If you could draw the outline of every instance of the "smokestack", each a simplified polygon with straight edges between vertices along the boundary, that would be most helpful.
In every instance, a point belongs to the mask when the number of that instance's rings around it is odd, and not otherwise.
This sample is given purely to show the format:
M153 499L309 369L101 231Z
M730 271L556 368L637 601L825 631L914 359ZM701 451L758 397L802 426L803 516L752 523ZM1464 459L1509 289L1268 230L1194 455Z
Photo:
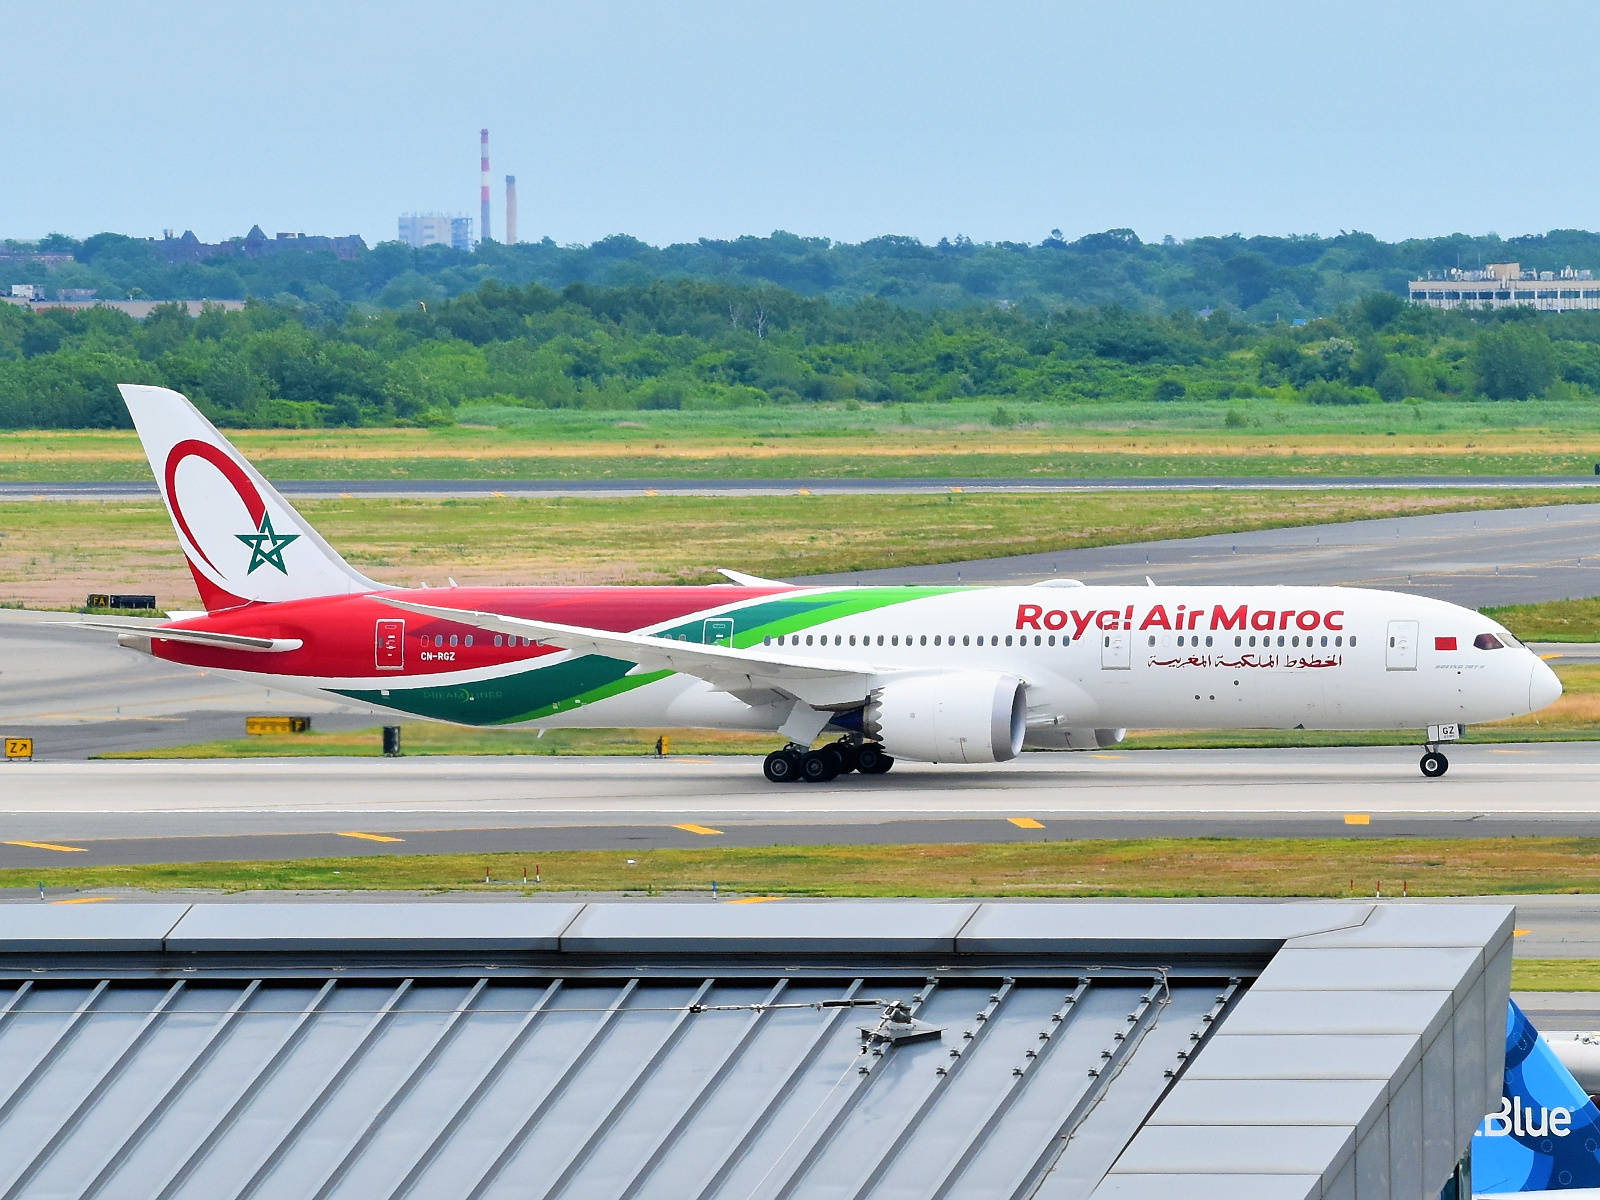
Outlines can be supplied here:
M517 212L516 177L508 174L505 178L505 243L510 246L517 242Z
M480 131L481 169L480 212L480 241L489 241L491 234L489 140L489 130L483 127Z

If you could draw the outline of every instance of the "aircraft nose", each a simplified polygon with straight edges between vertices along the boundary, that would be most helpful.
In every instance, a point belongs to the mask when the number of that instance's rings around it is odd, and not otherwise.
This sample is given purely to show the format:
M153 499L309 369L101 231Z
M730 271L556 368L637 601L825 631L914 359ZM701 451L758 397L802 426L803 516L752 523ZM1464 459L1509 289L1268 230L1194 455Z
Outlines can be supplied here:
M1549 665L1541 660L1536 660L1533 664L1530 677L1529 698L1530 711L1537 711L1555 702L1562 694L1563 690L1561 682Z

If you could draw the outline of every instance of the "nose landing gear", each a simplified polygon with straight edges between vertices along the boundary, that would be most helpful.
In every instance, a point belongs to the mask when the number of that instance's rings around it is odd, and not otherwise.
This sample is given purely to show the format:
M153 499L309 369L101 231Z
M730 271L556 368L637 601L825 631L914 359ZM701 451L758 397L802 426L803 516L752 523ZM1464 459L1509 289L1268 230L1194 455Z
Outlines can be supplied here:
M1420 768L1423 775L1430 779L1442 777L1448 769L1449 763L1447 757L1435 747L1428 747L1420 759Z

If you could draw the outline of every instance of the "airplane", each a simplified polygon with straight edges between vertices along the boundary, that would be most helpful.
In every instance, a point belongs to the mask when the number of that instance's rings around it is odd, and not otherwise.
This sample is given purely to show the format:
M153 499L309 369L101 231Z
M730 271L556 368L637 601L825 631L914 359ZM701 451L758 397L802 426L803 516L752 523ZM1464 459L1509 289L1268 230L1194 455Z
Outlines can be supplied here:
M1503 1098L1499 1110L1486 1116L1471 1140L1471 1170L1475 1200L1491 1200L1542 1195L1572 1200L1600 1200L1600 1111L1569 1070L1557 1048L1540 1035L1514 1000L1508 1006Z
M1475 612L1433 599L1386 591L1317 586L1090 586L1062 578L1025 586L797 586L724 569L727 584L687 586L391 587L351 567L184 396L166 388L120 386L206 611L169 613L163 625L84 622L162 660L241 675L276 689L334 697L392 714L470 725L601 728L660 727L764 731L784 739L762 764L771 782L825 782L846 771L882 775L897 759L950 764L1002 763L1027 749L1092 750L1119 744L1128 727L1194 729L1419 730L1422 774L1437 779L1450 765L1442 749L1466 724L1528 714L1557 700L1562 687L1550 668L1499 624Z

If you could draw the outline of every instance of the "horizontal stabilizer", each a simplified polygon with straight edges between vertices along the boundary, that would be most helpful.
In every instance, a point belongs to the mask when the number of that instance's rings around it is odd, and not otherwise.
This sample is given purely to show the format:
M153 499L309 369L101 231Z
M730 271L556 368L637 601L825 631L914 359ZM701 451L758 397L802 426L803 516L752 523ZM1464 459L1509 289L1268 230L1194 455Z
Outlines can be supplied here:
M285 652L300 649L304 641L296 638L271 638L197 630L174 629L152 624L129 624L106 622L72 622L74 626L155 640L174 641L213 647L256 652Z
M792 586L782 581L772 580L727 568L717 567L716 571L735 584L746 587L785 587Z

